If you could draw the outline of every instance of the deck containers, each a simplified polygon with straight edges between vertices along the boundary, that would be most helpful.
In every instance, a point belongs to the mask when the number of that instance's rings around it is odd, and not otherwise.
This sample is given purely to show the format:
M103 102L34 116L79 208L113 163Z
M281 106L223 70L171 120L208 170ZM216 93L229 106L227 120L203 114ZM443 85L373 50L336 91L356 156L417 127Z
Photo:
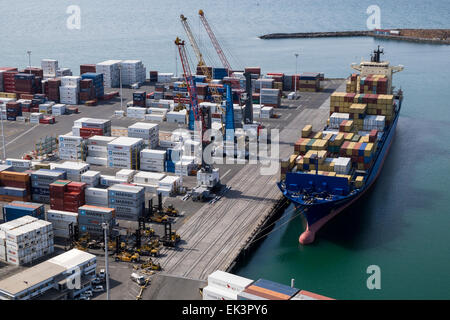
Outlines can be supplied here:
M58 68L58 61L53 59L42 59L41 62L41 67L43 70L43 71L44 78L51 78L56 76L56 72Z
M108 158L107 144L115 140L115 137L101 136L93 136L87 139L87 155L86 162L94 165L98 165L107 166L107 156Z
M27 173L8 171L4 171L0 172L0 201L4 201L8 202L16 200L21 201L31 201L31 190L30 175Z
M203 300L236 300L239 293L243 291L247 287L253 283L253 280L242 277L229 273L218 270L214 272L208 276L208 286L203 289Z
M140 152L140 170L146 171L161 172L165 172L166 150L161 150L145 149Z
M125 60L120 62L121 67L122 85L131 85L137 83L141 84L145 82L146 78L146 69L141 60Z
M299 292L299 289L294 288L264 279L259 279L245 289L237 295L237 300L288 300L297 293Z

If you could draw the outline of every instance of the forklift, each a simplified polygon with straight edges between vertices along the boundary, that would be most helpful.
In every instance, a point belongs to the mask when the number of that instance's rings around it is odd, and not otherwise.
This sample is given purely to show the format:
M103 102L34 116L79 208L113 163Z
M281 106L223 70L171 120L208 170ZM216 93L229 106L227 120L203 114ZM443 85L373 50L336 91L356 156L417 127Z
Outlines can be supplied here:
M172 231L172 224L171 222L168 222L164 223L164 235L162 239L161 240L164 246L169 247L175 247L181 239L179 235L178 234L177 235L175 230Z
M162 198L161 194L158 194L158 205L155 209L152 204L153 202L151 198L149 201L149 220L152 222L161 223L165 223L169 221L169 217L167 215L163 214L162 203Z

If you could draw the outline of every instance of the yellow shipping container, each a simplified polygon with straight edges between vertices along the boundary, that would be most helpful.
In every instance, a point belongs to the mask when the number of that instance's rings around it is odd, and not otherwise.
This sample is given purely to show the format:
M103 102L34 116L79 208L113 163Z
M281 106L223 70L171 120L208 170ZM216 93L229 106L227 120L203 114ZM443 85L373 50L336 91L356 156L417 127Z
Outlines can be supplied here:
M328 144L328 140L320 139L318 139L313 143L312 148L314 150L323 150L327 149Z
M336 174L336 177L346 178L348 182L349 184L351 180L351 176L350 175Z
M366 112L367 108L367 104L355 103L353 103L350 107L350 113L354 113L361 114Z
M354 135L354 133L345 133L344 136L344 140L347 141L351 141L353 139Z
M302 130L302 138L306 138L309 137L309 136L312 132L312 125L309 124L305 126Z
M361 188L363 185L364 177L362 176L357 176L355 180L355 187L357 188Z
M374 144L372 143L367 143L367 145L364 151L364 156L366 157L370 157L371 155L374 151Z
M369 136L367 135L363 136L361 136L361 139L360 137L359 142L365 143L369 143Z
M0 92L0 97L3 98L9 98L16 99L17 97L18 96L14 93Z
M322 135L323 135L321 131L319 132L317 132L313 137L313 139L322 139Z

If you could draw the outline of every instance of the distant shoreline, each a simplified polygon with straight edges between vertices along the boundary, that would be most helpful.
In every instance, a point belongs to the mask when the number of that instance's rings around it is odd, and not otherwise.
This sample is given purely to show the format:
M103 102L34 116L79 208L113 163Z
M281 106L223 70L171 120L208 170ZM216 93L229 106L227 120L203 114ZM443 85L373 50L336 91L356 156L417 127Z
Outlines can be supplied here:
M416 42L440 44L450 44L450 29L393 29L389 30L361 31L349 31L327 32L317 32L295 33L276 33L263 35L258 38L266 40L275 39L304 38L314 38L337 37L365 37L369 36L377 38Z

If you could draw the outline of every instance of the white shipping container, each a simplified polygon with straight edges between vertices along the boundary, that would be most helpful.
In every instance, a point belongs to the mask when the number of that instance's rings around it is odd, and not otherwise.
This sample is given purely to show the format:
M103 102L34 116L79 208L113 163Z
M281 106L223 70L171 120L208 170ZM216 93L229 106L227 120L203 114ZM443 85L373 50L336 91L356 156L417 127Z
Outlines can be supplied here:
M237 300L237 293L227 290L223 290L223 289L208 285L208 286L203 288L203 300Z

